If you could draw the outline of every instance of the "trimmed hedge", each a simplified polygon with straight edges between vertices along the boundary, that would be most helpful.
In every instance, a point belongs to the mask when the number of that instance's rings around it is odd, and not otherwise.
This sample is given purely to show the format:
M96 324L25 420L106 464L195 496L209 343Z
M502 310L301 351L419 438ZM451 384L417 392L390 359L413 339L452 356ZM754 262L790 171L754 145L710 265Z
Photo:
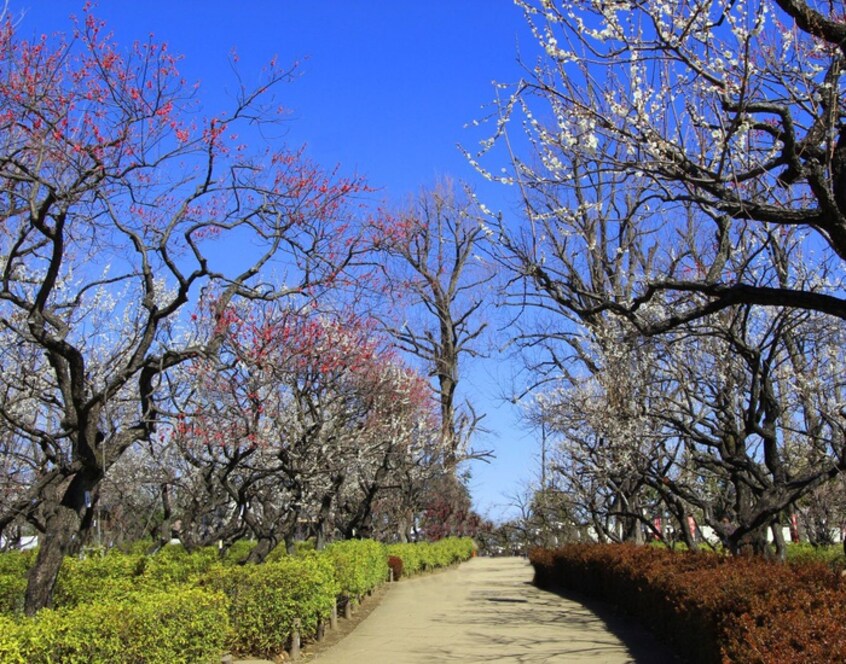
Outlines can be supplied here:
M227 631L227 600L222 594L186 587L176 592L136 593L119 600L115 599L63 609L40 611L35 617L16 622L5 617L0 624L0 662L11 664L134 664L142 662L150 664L218 662L224 648Z
M247 558L255 547L257 543L255 540L239 540L235 542L228 548L222 561L227 564L242 564Z
M312 555L301 557L289 557L258 565L231 566L227 567L220 565L211 568L200 580L201 585L223 592L229 599L230 630L227 643L231 650L239 653L268 656L275 655L285 648L294 630L299 627L301 634L307 638L316 634L318 624L330 615L340 589L331 563L327 558Z
M24 664L25 662L17 635L18 625L14 620L6 616L0 615L0 662L11 664Z
M193 583L212 567L220 562L220 555L217 547L206 547L190 553L186 551L182 545L177 544L166 546L153 555L144 556L142 563L138 569L139 575L143 577L145 583L149 585L161 586L176 583ZM229 563L236 562L228 558Z
M395 556L401 559L404 575L411 575L449 565L467 560L473 556L477 546L470 537L461 538L447 538L433 542L425 542L392 544L387 547L388 556Z
M395 577L448 565L472 556L475 546L470 538L451 538L437 542L386 546L371 540L340 541L317 553L302 545L294 557L275 552L271 560L260 565L238 565L254 543L235 544L221 561L216 548L207 548L188 554L180 545L168 546L151 556L140 552L141 546L126 554L116 550L63 561L54 598L56 608L43 611L33 618L21 617L28 568L32 561L32 552L0 554L0 664L79 662L147 663L216 661L225 650L252 655L274 656L286 647L295 628L307 639L316 635L319 623L329 617L338 599L360 597L388 579L389 551L395 558Z
M820 563L784 564L753 558L687 552L681 553L631 545L596 545L574 544L554 550L536 549L530 552L530 560L535 570L535 584L541 587L560 586L614 603L634 615L659 635L671 642L691 661L705 663L730 661L740 664L752 663L846 661L846 586L839 573Z
M389 556L394 556L398 558L402 561L405 576L412 576L424 570L423 550L417 544L411 543L400 543L388 545L387 550Z
M335 577L339 584L339 594L345 598L356 598L372 590L388 579L388 553L384 544L371 540L349 540L332 543L319 554L331 561L335 571Z
M35 550L26 551L12 551L0 553L0 615L12 616L23 614L25 590L27 583L27 574L30 566L35 559ZM2 646L0 646L0 654L2 654Z
M25 593L27 582L26 574L16 574L9 573L5 574L0 574L0 616L10 616L23 614Z
M57 608L70 608L83 604L110 599L119 599L141 589L144 585L136 579L143 571L145 563L145 556L138 554L125 554L118 551L111 551L104 555L99 553L84 558L66 557L62 563L53 597L53 605Z

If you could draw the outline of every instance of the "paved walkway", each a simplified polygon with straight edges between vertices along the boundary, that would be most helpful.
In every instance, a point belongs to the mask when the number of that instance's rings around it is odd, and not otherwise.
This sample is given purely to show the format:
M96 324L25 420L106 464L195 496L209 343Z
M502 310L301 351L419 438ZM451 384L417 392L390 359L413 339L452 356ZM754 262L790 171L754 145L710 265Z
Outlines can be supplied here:
M581 604L549 592L540 591L531 585L532 569L523 558L477 558L449 571L403 580L391 587L379 606L348 636L324 652L309 660L309 664L398 664L483 663L600 662L612 664L627 662L667 663L675 661L668 651L644 631L622 619L604 615L605 621Z

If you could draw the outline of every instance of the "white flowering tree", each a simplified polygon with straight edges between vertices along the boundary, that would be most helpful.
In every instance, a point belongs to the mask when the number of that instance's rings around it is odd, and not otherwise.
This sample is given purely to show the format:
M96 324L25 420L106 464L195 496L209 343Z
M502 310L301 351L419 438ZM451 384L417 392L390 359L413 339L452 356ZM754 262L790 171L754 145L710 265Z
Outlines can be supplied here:
M603 171L647 179L654 195L652 210L662 209L666 242L672 243L673 230L689 234L685 242L659 272L644 280L629 300L614 306L646 332L657 332L738 303L799 307L843 317L846 311L836 284L810 291L795 283L750 283L744 274L725 269L728 258L739 237L755 227L760 244L779 244L781 229L802 227L820 260L838 263L846 256L846 181L846 132L843 128L843 40L846 24L830 5L793 0L743 2L628 3L624 2L520 2L546 56L502 107L504 127L517 112L525 112L526 126L541 158L539 166L516 160L514 178L529 187L549 180L565 188L579 176L560 155L585 154ZM656 298L669 298L671 305L664 316L647 316L642 309ZM692 215L696 233L690 234L684 224Z
M553 384L536 396L533 415L558 441L551 454L551 467L558 489L566 493L582 524L590 524L600 540L643 542L643 532L651 528L655 516L662 515L668 508L650 488L651 477L667 475L674 468L679 447L655 416L666 391L673 389L656 372L655 345L637 340L631 343L591 344L584 340L581 348L593 347L590 362L591 372L582 372L581 377L558 375Z
M503 85L493 133L470 158L489 179L504 162L507 174L498 178L518 189L527 217L521 224L505 219L490 223L507 264L526 278L528 299L563 315L571 324L551 324L533 338L575 350L554 356L554 368L582 359L576 339L609 314L620 318L625 337L634 334L686 333L701 323L723 340L722 350L736 355L746 379L737 386L753 407L744 454L764 469L763 493L778 498L739 530L765 524L785 502L843 467L842 429L846 415L838 389L825 398L810 386L822 383L833 386L831 374L807 354L829 355L832 346L811 341L820 335L836 340L846 314L842 266L846 253L846 149L842 75L846 26L837 9L824 3L789 0L642 2L518 0L540 48L537 61L526 63L527 76L512 89ZM788 309L805 322L771 344L773 367L767 365L763 350L737 340L715 315L724 311L728 320L746 314L764 329ZM798 448L813 455L825 447L812 472L793 455ZM771 395L747 390L763 389L761 367L767 371ZM675 359L696 360L689 347ZM718 360L714 370L729 368Z
M560 189L574 186L585 175L572 167L572 155L583 157L594 173L614 173L648 180L653 196L649 209L663 212L663 244L676 245L655 274L641 280L631 297L612 306L646 332L657 332L738 303L805 308L844 318L846 310L838 282L809 290L796 283L758 283L725 268L734 245L755 228L755 242L779 244L782 228L803 228L816 257L839 271L846 253L845 132L841 131L843 44L846 24L828 4L799 0L667 3L520 1L544 55L509 97L503 98L495 137L484 145L487 151L506 140L520 114L537 159L522 158L514 151L510 179L528 189L553 183ZM651 301L668 298L670 307L659 317L643 311Z
M30 573L26 599L27 614L49 604L62 557L79 549L87 537L103 476L126 449L140 441L156 441L159 416L159 388L168 373L187 359L215 354L225 334L224 311L238 299L308 296L336 277L357 249L345 234L346 200L362 185L327 176L297 151L249 153L236 134L251 123L274 120L271 92L290 75L272 64L257 89L238 88L231 112L205 117L193 100L196 91L178 76L176 59L164 45L146 41L126 50L117 47L101 22L87 12L74 26L72 39L20 40L8 19L0 27L0 314L3 339L2 414L4 466L14 465L3 487L0 529L17 519L26 519L41 532L40 549ZM183 312L199 299L201 288L214 293L213 314L219 322L200 337L188 331ZM243 252L219 251L220 242L236 242Z
M563 438L555 466L567 491L593 520L595 530L609 537L622 516L647 521L646 505L654 515L671 514L680 537L692 541L688 515L711 527L730 550L767 554L767 529L771 527L778 543L785 513L801 502L811 502L822 486L843 473L846 446L842 421L845 397L841 384L843 329L837 320L824 314L786 309L771 310L739 304L652 338L624 335L594 342L589 358L590 378L578 378L566 363L554 379L565 387L549 390L538 398L539 417ZM596 324L574 334L583 350L589 347L588 339L597 339ZM744 256L743 247L737 247L734 257ZM793 263L805 264L794 254Z

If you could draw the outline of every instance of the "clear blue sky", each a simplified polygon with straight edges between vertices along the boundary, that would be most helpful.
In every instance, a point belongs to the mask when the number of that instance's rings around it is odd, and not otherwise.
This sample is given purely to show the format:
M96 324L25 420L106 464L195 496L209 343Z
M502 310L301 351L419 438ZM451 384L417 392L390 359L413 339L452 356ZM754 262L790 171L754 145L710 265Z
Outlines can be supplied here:
M456 144L472 149L485 134L464 127L488 114L495 94L492 82L514 82L522 76L516 53L533 51L532 39L519 10L510 0L273 0L235 2L215 0L101 0L93 13L106 21L118 43L128 45L153 33L157 41L167 42L171 51L186 56L179 69L188 82L200 82L200 98L209 111L225 107L225 92L233 87L228 55L235 48L240 56L239 70L248 83L275 54L282 64L300 61L300 78L280 91L280 100L291 114L286 140L293 145L307 144L308 154L326 167L340 166L341 174L363 174L385 202L397 203L446 174L476 186L481 199L493 210L508 208L507 193L486 184L467 163ZM474 464L471 487L478 510L497 519L504 513L508 497L537 472L537 438L518 426L516 409L498 399L501 393L509 391L510 369L497 357L478 361L463 372L465 394L472 394L490 432L479 439L478 447L495 449L497 457L491 464ZM11 0L10 10L26 12L17 30L23 36L70 30L69 13L81 14L82 0Z

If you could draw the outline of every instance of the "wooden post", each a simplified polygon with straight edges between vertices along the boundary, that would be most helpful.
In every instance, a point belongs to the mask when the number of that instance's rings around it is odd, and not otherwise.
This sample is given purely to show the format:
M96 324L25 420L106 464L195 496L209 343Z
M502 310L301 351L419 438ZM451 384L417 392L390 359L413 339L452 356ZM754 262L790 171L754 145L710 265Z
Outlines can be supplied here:
M300 655L301 640L299 620L295 620L294 629L291 636L290 657L292 661L297 661Z
M333 630L337 629L337 620L338 616L337 607L337 601L333 607L332 606L332 611L330 615L330 628Z

